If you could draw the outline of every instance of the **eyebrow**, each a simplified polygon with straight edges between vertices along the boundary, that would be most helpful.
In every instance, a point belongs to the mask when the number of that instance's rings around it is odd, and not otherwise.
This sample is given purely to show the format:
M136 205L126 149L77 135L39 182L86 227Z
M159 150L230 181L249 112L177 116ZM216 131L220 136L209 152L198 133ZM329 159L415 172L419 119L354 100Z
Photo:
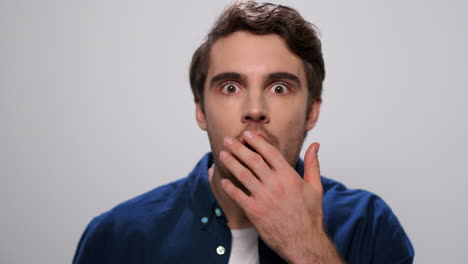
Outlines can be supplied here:
M279 80L283 79L292 81L296 84L298 88L301 88L301 82L299 78L295 75L287 72L275 72L277 73L273 73L269 74L266 80L269 82L275 80Z
M210 87L213 87L216 83L229 80L238 81L243 81L245 78L245 76L235 72L224 72L219 74L218 74L211 78L210 83Z
M216 83L229 80L234 81L242 82L246 80L246 76L239 73L233 72L225 72L218 74L211 78L210 83L210 87L213 87ZM295 75L287 72L277 72L273 73L270 73L265 79L266 82L270 82L274 80L281 80L281 79L293 81L298 87L299 88L301 88L301 82L299 78Z

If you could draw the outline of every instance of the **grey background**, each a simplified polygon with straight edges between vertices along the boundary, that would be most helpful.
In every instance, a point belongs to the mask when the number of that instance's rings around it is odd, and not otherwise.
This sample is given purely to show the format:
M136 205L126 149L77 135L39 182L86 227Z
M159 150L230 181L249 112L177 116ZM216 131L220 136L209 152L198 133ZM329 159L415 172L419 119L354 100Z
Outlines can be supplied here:
M207 136L197 127L187 73L191 55L228 1L52 1L0 0L0 213L0 263L70 263L84 227L92 218L119 203L164 183L186 176L201 156L209 150ZM306 146L315 141L321 142L320 155L322 174L343 182L350 187L370 190L382 196L396 213L416 248L416 263L464 263L468 257L467 208L466 202L468 130L467 117L468 19L466 13L468 5L463 1L399 1L281 1L296 8L321 29L327 73L324 89L324 102L318 126L308 135Z

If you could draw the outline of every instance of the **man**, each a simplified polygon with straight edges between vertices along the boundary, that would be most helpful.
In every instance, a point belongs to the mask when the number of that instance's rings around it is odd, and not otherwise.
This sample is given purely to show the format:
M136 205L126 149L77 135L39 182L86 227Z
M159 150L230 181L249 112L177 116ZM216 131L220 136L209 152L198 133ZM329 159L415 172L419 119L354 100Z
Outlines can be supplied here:
M318 156L319 143L309 146L303 161L298 157L307 132L315 126L320 112L322 83L325 73L320 42L312 25L303 19L297 11L280 5L264 4L249 1L235 3L225 10L193 57L190 72L190 79L196 105L196 119L201 129L207 131L212 152L205 155L188 177L158 188L124 203L92 220L82 236L73 263L325 263L412 263L414 252L410 242L391 209L378 197L368 192L348 189L338 182L320 176Z

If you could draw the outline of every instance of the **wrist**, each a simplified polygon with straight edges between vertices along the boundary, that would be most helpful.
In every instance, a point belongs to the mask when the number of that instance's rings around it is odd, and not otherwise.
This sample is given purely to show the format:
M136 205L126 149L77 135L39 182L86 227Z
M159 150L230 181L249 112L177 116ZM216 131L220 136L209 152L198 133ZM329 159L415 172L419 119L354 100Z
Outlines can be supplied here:
M309 241L302 245L302 252L295 252L293 255L286 259L288 263L299 264L303 264L315 263L320 264L324 263L329 264L341 264L345 263L340 256L335 246L324 231L315 235L313 241Z

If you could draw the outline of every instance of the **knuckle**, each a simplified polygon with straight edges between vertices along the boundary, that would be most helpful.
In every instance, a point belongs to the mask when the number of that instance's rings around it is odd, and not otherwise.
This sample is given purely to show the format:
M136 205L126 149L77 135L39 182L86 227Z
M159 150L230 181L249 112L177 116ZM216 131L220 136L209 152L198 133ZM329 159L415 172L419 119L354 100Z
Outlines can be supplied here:
M263 208L259 206L252 205L251 204L248 208L251 213L252 214L256 216L261 216L265 215Z
M231 182L226 182L223 187L226 192L231 193L232 193L233 189L231 184L229 183Z
M250 172L248 170L244 169L239 173L239 180L241 180L243 182L249 182L250 174Z
M283 197L285 196L287 192L285 186L282 184L277 184L275 187L276 198L277 197Z
M250 204L246 204L245 209L245 211L249 213L251 215L258 216L257 210L256 206L253 206L253 205L249 203Z
M230 148L232 149L232 151L236 152L240 150L241 148L240 143L239 145L236 141Z
M241 192L240 194L239 190L232 190L232 195L235 199L236 200L240 200L241 198Z
M257 165L263 161L263 160L259 154L252 154L249 159L252 165Z
M234 199L239 205L244 206L247 204L246 198L244 192L238 189L237 189L233 192L233 197Z
M269 147L271 148L268 148L266 152L269 157L277 158L278 152L274 147Z

